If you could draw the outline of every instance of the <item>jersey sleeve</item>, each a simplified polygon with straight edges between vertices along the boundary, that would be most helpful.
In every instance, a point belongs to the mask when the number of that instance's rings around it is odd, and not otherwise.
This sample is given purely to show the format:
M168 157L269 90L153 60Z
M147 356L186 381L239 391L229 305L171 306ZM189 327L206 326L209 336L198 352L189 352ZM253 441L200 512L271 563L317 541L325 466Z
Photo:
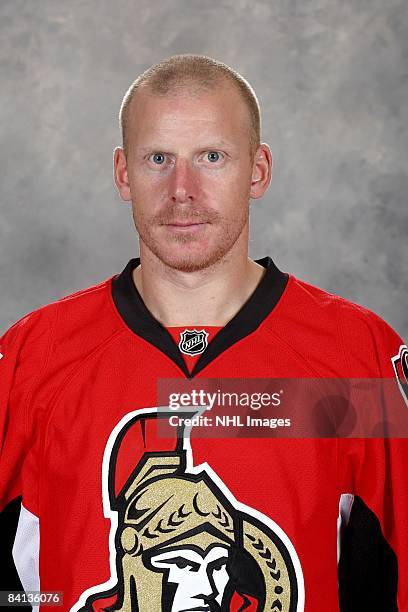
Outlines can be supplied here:
M51 339L49 317L47 312L40 309L25 316L8 329L0 339L0 512L12 500L22 494L22 469L31 441L33 433L33 414L29 407L36 386L41 376L47 361Z
M358 495L375 514L380 522L383 534L396 555L398 566L398 608L401 612L408 609L408 438L394 436L386 438L346 439L339 439L339 477L343 492ZM360 325L357 336L360 340L360 350L370 355L377 363L376 378L388 379L385 384L395 384L399 391L391 396L401 405L384 406L384 412L390 416L395 408L408 410L406 403L404 372L406 368L406 361L401 364L401 358L406 359L406 344L398 334L381 318L367 311L364 324L367 332L363 338ZM381 582L380 572L377 578Z

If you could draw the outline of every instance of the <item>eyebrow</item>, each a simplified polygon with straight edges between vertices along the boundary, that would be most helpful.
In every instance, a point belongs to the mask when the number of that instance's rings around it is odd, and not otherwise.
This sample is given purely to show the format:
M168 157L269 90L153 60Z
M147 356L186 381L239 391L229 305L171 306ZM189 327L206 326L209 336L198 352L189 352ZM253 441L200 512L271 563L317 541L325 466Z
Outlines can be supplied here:
M200 568L200 564L194 561L187 558L180 556L175 557L162 559L157 559L156 562L176 564L178 562L184 562L192 566L195 571L199 569Z
M224 556L224 557L217 558L212 561L208 563L208 567L210 567L210 568L220 563L224 564L228 563L229 559L228 556Z
M227 147L232 147L232 144L224 141L218 141L220 142L215 142L200 146L196 149L209 150ZM151 151L166 152L167 147L152 145L153 146L141 147L137 147L136 150L140 153L146 153Z

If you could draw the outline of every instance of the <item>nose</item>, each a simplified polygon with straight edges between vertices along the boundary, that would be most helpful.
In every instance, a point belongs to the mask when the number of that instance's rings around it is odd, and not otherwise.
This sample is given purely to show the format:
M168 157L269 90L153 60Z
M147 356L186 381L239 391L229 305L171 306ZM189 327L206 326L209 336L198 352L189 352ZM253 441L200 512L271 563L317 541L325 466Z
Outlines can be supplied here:
M197 198L199 186L198 170L193 167L190 161L186 159L178 158L172 171L169 182L169 197L173 203L177 203L194 202Z
M198 594L193 597L197 598L202 598L207 599L215 595L214 587L211 583L210 579L205 569L201 569L196 576L194 582L194 587Z

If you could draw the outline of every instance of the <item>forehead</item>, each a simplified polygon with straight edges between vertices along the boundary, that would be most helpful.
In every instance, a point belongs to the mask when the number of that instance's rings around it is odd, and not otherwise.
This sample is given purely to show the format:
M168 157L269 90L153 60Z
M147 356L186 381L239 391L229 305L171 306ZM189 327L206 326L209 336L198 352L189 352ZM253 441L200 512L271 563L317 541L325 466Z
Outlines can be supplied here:
M167 559L171 559L176 556L199 563L209 563L214 560L217 560L222 557L228 556L228 548L224 546L219 546L211 546L209 550L205 551L199 547L195 547L195 549L189 548L181 548L179 549L175 548L156 555L152 556L152 560L160 561L164 561Z
M223 83L210 90L189 91L188 87L184 87L180 92L158 96L144 89L136 92L129 110L129 139L131 143L140 145L163 141L163 145L177 141L188 141L192 144L197 144L197 140L216 137L218 142L222 140L230 142L248 141L249 112L246 105L237 89L229 83Z

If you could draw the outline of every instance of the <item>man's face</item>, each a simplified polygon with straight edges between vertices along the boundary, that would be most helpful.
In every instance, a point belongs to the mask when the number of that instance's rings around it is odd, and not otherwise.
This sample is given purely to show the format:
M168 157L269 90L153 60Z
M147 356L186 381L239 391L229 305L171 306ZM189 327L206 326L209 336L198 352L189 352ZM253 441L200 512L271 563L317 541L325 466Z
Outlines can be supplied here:
M167 574L167 582L177 585L172 606L171 612L189 612L197 610L220 610L225 587L229 581L229 576L226 569L228 558L228 548L216 545L210 548L206 554L197 547L193 549L186 548L174 549L151 557L151 565Z
M155 96L144 90L138 92L131 105L128 137L129 151L127 160L122 159L126 172L130 192L128 198L117 182L123 199L132 199L133 216L140 239L141 254L148 250L167 266L184 271L192 271L206 268L223 258L240 239L247 249L249 202L255 166L250 154L248 111L239 94L230 84L222 84L213 91L202 91L192 96L187 92L163 97ZM120 154L115 153L115 173L120 165Z

